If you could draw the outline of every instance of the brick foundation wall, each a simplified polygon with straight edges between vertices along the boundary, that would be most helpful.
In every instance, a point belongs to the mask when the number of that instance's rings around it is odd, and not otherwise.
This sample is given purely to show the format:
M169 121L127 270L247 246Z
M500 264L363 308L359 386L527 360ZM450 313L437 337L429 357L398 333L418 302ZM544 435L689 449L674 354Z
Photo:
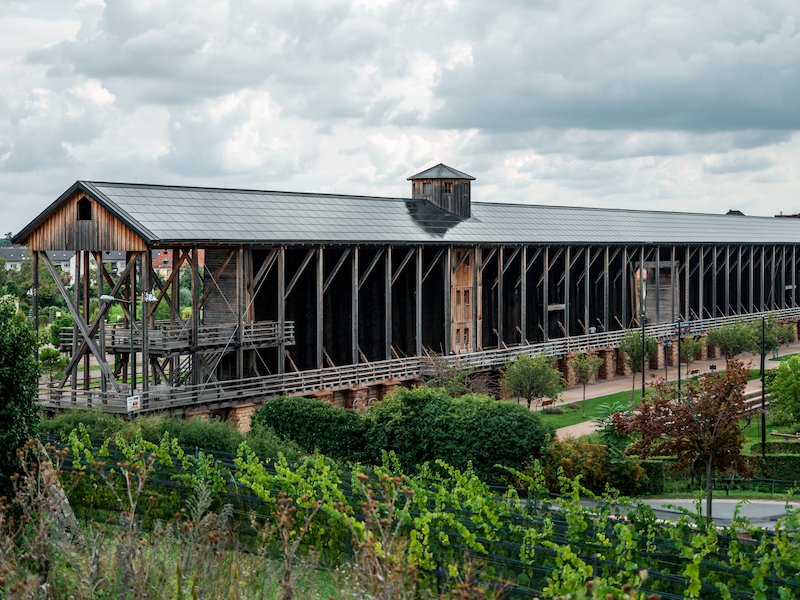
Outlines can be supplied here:
M599 355L601 356L602 360L598 373L598 379L612 379L616 374L616 358L614 350L599 350Z
M238 431L245 434L250 431L252 418L256 411L258 406L255 404L246 404L230 408L229 410L228 419Z

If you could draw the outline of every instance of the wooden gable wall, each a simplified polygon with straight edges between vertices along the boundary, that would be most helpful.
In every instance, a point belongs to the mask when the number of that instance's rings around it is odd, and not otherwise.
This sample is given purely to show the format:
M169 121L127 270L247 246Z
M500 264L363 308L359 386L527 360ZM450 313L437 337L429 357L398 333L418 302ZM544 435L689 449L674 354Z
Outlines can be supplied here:
M147 251L147 244L135 233L107 210L82 191L78 191L70 197L45 220L27 236L24 242L30 250L47 250L76 251L80 250L97 251L113 250L120 251ZM85 198L89 201L91 208L91 220L78 220L78 203Z

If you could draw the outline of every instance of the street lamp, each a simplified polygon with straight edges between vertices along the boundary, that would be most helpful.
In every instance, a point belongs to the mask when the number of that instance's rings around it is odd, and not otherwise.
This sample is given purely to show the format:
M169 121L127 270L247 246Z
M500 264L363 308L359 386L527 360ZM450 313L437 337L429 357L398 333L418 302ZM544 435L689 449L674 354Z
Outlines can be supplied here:
M646 291L647 270L641 262L637 274L639 281L640 312L641 332L641 348L642 362L641 367L642 373L641 396L643 402L645 399L645 380L646 382L645 369L646 360L645 341Z
M761 333L761 355L760 360L761 382L761 438L762 458L765 458L766 433L766 429L765 376L765 367L766 353L765 342L766 316L762 314Z

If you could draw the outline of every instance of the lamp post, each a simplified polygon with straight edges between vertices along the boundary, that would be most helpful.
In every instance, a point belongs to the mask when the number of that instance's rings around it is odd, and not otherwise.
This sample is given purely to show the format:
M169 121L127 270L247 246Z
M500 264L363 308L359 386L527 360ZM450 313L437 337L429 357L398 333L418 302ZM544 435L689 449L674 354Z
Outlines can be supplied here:
M760 359L761 383L761 440L762 458L765 458L766 432L766 428L765 377L765 365L766 355L765 340L766 318L763 314L761 321L761 355Z
M642 358L641 369L642 373L641 390L641 400L645 401L645 383L646 379L645 372L646 357L645 334L645 317L646 313L645 308L647 271L644 267L644 264L642 260L637 274L639 281L640 313L641 335L641 354Z

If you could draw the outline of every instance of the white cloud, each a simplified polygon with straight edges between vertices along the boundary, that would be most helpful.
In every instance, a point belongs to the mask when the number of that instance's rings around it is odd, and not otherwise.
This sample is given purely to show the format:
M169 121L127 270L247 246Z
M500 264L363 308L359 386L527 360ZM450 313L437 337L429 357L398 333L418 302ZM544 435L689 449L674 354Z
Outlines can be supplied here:
M700 2L691 0L651 3L623 0L613 3L512 0L499 6L478 0L280 0L197 0L191 4L165 0L6 0L0 8L0 221L16 231L77 178L393 195L408 195L407 175L441 161L476 176L474 199L725 212L733 206L753 215L796 211L800 149L800 39L797 2L786 0Z

